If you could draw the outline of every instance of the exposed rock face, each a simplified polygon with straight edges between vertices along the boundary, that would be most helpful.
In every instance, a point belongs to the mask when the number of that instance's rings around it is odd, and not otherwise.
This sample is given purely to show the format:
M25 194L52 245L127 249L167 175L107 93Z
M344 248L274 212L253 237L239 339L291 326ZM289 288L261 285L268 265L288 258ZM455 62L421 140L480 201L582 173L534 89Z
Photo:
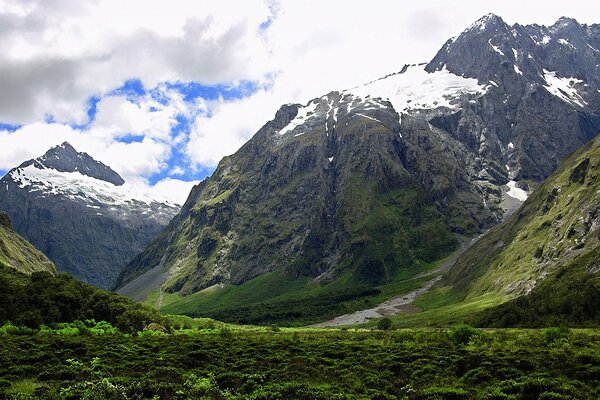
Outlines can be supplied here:
M449 41L429 64L406 66L398 73L343 92L331 92L304 105L286 105L235 154L223 159L212 176L194 188L182 210L155 241L129 264L117 281L117 287L158 266L168 275L163 289L188 294L218 283L240 284L260 274L279 269L325 281L349 273L356 282L378 283L391 279L401 270L408 270L418 262L438 259L457 245L452 233L472 235L501 221L507 208L512 209L527 197L527 190L540 184L556 167L559 160L595 136L600 129L598 85L595 69L600 62L600 53L589 50L575 56L580 69L562 68L558 58L569 60L570 47L545 43L544 33L557 42L567 30L572 44L596 46L600 39L598 26L564 30L561 21L551 28L532 26L508 26L497 16L486 16L457 38Z
M484 98L486 105L477 112L478 122L486 128L483 133L489 146L484 150L494 152L500 150L507 153L507 164L511 169L511 178L516 180L527 179L541 181L549 175L566 155L574 151L597 134L599 124L600 88L600 25L580 25L574 19L562 18L549 28L536 25L520 25L508 26L500 17L490 14L479 20L457 37L448 41L426 67L427 71L447 70L456 74L493 84ZM466 128L471 135L480 133L473 126L473 121L464 121L464 113L457 124ZM478 143L473 137L471 143ZM552 131L546 128L553 125Z
M43 157L27 161L10 171L0 182L0 204L12 219L16 231L32 243L54 261L59 271L71 273L80 280L105 289L111 286L125 264L151 241L169 221L180 208L174 204L158 200L124 183L123 179L113 170L84 153L80 153L67 143L51 148Z

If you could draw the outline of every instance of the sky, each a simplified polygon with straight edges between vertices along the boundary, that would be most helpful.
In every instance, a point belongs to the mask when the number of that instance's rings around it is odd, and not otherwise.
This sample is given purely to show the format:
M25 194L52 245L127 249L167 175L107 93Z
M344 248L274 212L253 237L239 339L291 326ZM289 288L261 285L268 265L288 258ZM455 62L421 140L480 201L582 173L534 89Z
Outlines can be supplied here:
M600 2L592 1L455 0L386 1L320 0L240 0L236 1L172 0L0 0L0 174L65 141L115 169L126 181L182 204L192 186L212 173L222 157L234 153L286 103L303 103L332 91L348 88L400 70L405 63L428 62L448 38L455 36L480 17L492 11L509 23L552 25L561 16L573 17L582 23L600 23Z

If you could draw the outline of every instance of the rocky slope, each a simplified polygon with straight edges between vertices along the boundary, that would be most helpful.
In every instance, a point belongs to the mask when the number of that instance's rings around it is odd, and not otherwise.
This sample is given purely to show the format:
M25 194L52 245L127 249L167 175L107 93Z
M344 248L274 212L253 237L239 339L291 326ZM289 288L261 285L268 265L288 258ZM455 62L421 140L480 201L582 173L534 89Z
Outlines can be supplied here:
M600 220L600 138L596 138L566 159L557 170L523 205L511 218L491 231L467 251L445 277L442 283L451 285L462 294L466 300L487 293L496 293L503 296L514 297L528 294L549 276L565 272L562 268L574 264L577 259L588 259L582 266L588 279L599 280Z
M14 231L8 215L0 211L0 265L6 267L12 268L27 274L38 271L44 271L56 274L55 265L42 253L20 236Z
M0 203L13 222L15 230L47 255L56 264L58 271L70 273L80 280L102 288L109 288L127 262L150 242L179 210L177 205L150 196L125 183L119 175L107 166L95 160L87 154L78 152L68 142L50 149L44 156L26 162L8 172L0 181Z
M587 48L598 48L600 27L580 25L570 20L560 20L552 27L507 25L497 16L489 15L476 22L458 37L447 42L430 64L404 66L399 72L367 84L311 100L307 105L286 105L235 154L223 159L213 175L193 189L186 203L160 236L125 268L116 285L127 294L139 276L152 286L185 295L219 284L238 285L270 271L285 271L287 275L308 277L323 284L343 277L349 285L387 283L447 254L458 246L454 234L473 235L499 222L526 199L528 193L554 170L559 160L595 136L600 129L598 82L595 74L600 54ZM586 50L575 53L562 40ZM563 28L566 22L574 29Z

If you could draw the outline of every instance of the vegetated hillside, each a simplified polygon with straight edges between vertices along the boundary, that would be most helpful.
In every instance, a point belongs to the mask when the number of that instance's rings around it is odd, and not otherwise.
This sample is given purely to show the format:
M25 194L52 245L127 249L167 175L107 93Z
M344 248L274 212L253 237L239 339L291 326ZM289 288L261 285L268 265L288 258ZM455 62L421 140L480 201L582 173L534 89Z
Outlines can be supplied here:
M14 231L8 215L0 211L0 266L13 268L21 272L29 274L36 271L45 271L53 274L56 273L54 264L41 252L20 236Z
M111 168L95 160L87 154L77 151L67 142L48 150L43 156L25 162L9 171L0 181L0 205L10 217L17 232L46 254L55 264L59 272L68 272L80 280L105 289L111 287L124 265L154 239L179 209L177 205L158 199L129 185Z
M82 283L65 273L56 275L43 271L34 272L29 275L20 272L16 269L0 265L0 325L9 322L19 326L24 326L35 329L44 324L90 320L103 321L109 322L124 332L132 332L139 331L152 322L164 323L164 319L154 309L142 305L122 296L101 290L86 284Z
M556 168L558 161L600 132L600 88L597 78L600 53L587 50L600 42L600 28L562 19L551 27L508 25L499 17L489 14L447 43L430 64L405 66L400 72L349 90L333 92L302 105L285 105L237 153L222 160L213 175L194 188L179 214L147 249L132 260L116 282L119 292L138 298L156 295L157 305L190 313L207 309L219 295L227 293L232 301L219 311L226 315L233 303L243 302L242 286L293 287L297 295L264 290L256 305L245 303L269 321L268 311L259 303L268 301L277 314L291 301L319 291L312 286L326 285L350 292L364 285L372 287L414 277L432 263L456 249L458 242L454 234L472 236L498 223ZM581 53L561 44L561 39L581 48ZM465 65L460 62L467 55L479 63ZM165 294L178 294L165 304ZM318 303L319 293L310 301Z
M491 231L465 253L442 281L442 285L449 285L466 302L486 294L494 293L503 298L517 298L487 313L480 319L479 324L499 326L536 326L556 324L587 325L600 325L600 139L596 138L566 159L552 176L538 189L509 220Z
M77 281L68 274L62 273L57 275L53 264L46 256L12 230L10 220L6 214L0 212L0 325L8 322L33 328L37 328L42 324L91 320L110 322L126 333L141 330L151 322L165 322L155 309L138 304L127 298L101 290Z

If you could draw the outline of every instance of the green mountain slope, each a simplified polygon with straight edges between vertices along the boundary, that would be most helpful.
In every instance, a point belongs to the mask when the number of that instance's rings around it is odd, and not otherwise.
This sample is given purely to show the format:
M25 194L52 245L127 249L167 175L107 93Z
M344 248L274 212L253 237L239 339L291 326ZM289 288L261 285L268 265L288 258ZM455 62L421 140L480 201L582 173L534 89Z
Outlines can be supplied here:
M430 321L443 312L448 315L449 311L463 309L465 313L457 312L454 322L484 307L509 301L470 319L482 325L503 326L537 326L566 323L573 325L600 325L600 139L596 138L567 158L553 175L537 190L509 220L493 229L463 254L442 281L437 289L415 303L425 308Z
M0 266L11 267L21 272L30 274L36 271L44 271L56 274L55 265L41 252L15 232L7 215L0 211Z
M101 290L77 281L69 275L64 273L57 275L54 265L43 253L13 231L10 221L6 214L0 212L0 325L9 322L34 328L42 324L47 324L92 319L109 322L126 332L141 330L150 322L165 322L157 311L121 296Z

